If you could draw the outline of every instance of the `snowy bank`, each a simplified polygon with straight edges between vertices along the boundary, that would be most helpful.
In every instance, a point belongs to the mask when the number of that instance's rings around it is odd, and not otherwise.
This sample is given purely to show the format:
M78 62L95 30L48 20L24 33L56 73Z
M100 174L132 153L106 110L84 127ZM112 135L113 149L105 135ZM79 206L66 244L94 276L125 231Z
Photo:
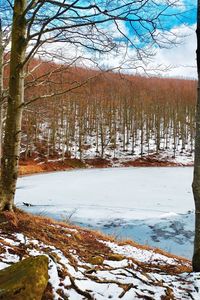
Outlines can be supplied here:
M35 256L43 254L47 256L49 260L49 284L42 299L63 299L76 300L90 299L94 300L119 299L129 300L136 299L199 299L200 280L200 273L191 273L191 266L190 261L173 256L158 250L140 246L132 243L120 244L98 233L67 225L63 223L58 223L46 218L32 216L18 211L17 214L13 215L9 213L1 215L0 230L0 244L1 248L0 257L0 268L2 269L18 261L30 256Z

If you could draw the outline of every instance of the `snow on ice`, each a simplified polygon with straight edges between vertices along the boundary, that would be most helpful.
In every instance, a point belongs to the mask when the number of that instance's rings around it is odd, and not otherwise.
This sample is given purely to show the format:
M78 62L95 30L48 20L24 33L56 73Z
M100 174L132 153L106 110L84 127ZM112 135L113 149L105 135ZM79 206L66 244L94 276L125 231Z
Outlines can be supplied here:
M140 243L147 244L165 249L166 251L191 258L194 233L194 207L191 186L193 169L190 167L176 167L154 168L124 168L79 170L45 174L23 177L19 179L16 197L16 204L21 207L23 202L31 203L33 206L23 208L30 212L42 214L88 227L101 230L106 233L111 234L119 238L130 238Z

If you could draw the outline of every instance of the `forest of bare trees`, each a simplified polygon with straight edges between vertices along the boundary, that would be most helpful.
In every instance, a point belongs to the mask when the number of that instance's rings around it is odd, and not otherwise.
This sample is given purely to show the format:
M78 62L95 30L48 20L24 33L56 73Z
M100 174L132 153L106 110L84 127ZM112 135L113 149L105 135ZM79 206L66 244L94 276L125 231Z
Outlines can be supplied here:
M98 157L105 158L118 158L122 157L133 158L139 156L164 153L171 158L175 158L177 154L191 156L194 150L196 80L150 78L137 76L121 75L110 72L101 72L77 68L70 68L59 73L55 72L57 65L43 62L27 79L26 85L25 98L27 105L25 111L22 132L22 151L21 156L26 159L32 157L39 157L43 160L74 158L82 159ZM58 90L64 91L72 86L72 82L86 82L84 85L66 94L58 94ZM49 98L44 96L42 100L36 101L40 94L57 94ZM43 74L50 74L44 81ZM38 77L37 83L33 80ZM87 77L91 79L87 83Z

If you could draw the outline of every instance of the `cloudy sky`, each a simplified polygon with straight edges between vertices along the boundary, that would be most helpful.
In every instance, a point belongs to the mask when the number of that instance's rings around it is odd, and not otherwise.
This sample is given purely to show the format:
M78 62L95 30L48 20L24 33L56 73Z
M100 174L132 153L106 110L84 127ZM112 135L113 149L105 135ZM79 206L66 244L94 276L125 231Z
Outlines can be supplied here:
M101 64L105 64L105 67L119 66L123 66L126 71L130 66L129 72L134 72L135 67L135 72L142 73L147 72L147 74L175 77L188 78L197 78L196 65L196 37L195 33L196 27L196 1L192 0L169 0L168 3L175 3L175 5L168 9L166 13L169 17L164 16L160 19L166 31L159 39L161 40L173 33L177 36L176 45L170 46L165 48L159 47L154 46L151 48L155 50L155 54L148 63L144 64L140 61L134 60L135 49L132 46L128 49L126 58L123 62L123 50L117 54L115 53L100 57ZM125 24L120 24L122 30L124 34L132 38L130 27ZM154 0L158 3L167 3L167 0ZM119 33L115 30L113 34L118 35ZM148 15L152 15L150 11ZM159 11L160 7L158 7Z
M55 57L58 52L57 48L60 47L61 54L70 61L79 56L85 59L81 62L87 67L95 67L98 65L104 69L116 68L120 66L124 72L135 73L155 75L189 78L197 78L196 69L196 59L195 55L196 45L196 38L195 34L196 24L196 0L142 0L133 2L123 1L111 1L89 0L91 1L80 0L79 3L97 3L100 1L101 8L109 4L111 8L110 12L112 17L112 5L115 7L114 12L121 13L124 18L125 14L122 7L122 11L118 11L118 3L131 3L133 22L126 22L121 20L117 20L117 25L113 22L105 22L99 30L94 33L98 36L100 31L107 31L108 35L118 43L119 47L112 52L104 54L94 51L91 53L88 49L80 46L75 47L73 42L67 42L57 47L53 44L49 44L47 48L55 52ZM83 39L80 40L81 35L78 35L78 44L85 43L85 37L90 31L83 32L80 28ZM71 36L67 32L67 39L73 41L75 34L71 29ZM174 37L178 37L176 40L176 46L173 42L168 48L168 41ZM146 46L148 53L153 53L153 57L141 53ZM159 41L158 43L154 43L154 38ZM156 27L153 26L155 16L155 20ZM126 43L123 36L127 36ZM153 31L154 37L150 36ZM140 9L137 12L137 5ZM77 61L80 65L81 61Z
M154 59L155 59L156 62L172 67L167 71L162 73L165 76L181 77L188 78L197 78L196 63L196 40L195 29L196 25L191 26L193 27L188 27L180 28L181 31L185 32L185 36L180 44L170 49L159 49Z
M195 33L196 27L197 1L193 0L177 0L177 8L182 16L177 18L177 23L169 21L170 30L180 33L183 37L178 44L170 49L159 49L155 57L155 62L163 64L171 67L168 72L162 73L166 76L197 78L196 65L196 46L197 46Z
M110 53L105 55L100 54L99 56L95 53L94 60L106 69L114 67L121 66L125 72L142 74L146 73L149 75L158 75L168 77L197 78L196 65L196 37L195 33L196 27L196 1L192 0L169 0L168 3L176 3L175 7L169 9L166 14L168 17L165 16L160 19L166 31L163 32L159 40L163 41L164 46L164 41L169 35L169 33L173 33L177 37L175 45L170 45L169 47L163 48L161 42L161 47L157 47L156 45L151 45L153 50L155 53L153 57L147 62L143 63L139 60L135 59L136 55L134 47L129 46L128 49L123 48L117 52ZM129 24L119 23L120 29L124 34L133 40L134 38ZM109 28L110 33L114 29L112 34L117 39L120 35L116 28ZM137 36L134 42L140 46L142 41L137 41ZM158 3L167 2L167 0L154 0ZM148 40L146 42L148 45Z
M116 66L123 66L125 71L130 73L134 72L134 66L139 66L136 71L139 73L144 73L144 71L149 75L158 75L166 77L170 77L193 78L197 79L196 62L196 36L195 31L196 25L190 26L192 27L182 26L178 27L177 30L185 35L178 44L173 46L169 48L159 49L156 50L155 54L152 58L150 64L144 65L139 61L133 62L133 66L128 69L126 65L130 66L128 58L126 61L128 62L121 62L121 56L112 55L110 54L106 56L100 56L101 63L105 65L105 68ZM129 52L133 52L130 49Z
M169 31L175 33L178 37L177 44L169 48L157 48L154 56L151 63L146 66L146 70L150 69L150 74L155 67L155 74L159 74L163 76L177 77L190 78L197 78L196 65L196 37L195 33L196 27L196 17L197 5L195 0L175 0L177 6L171 12L176 12L177 14L176 18L170 17L167 19L162 19ZM162 0L156 0L159 2ZM115 59L117 61L116 56Z
M123 72L136 73L144 74L145 72L149 75L156 75L186 78L197 78L196 69L196 59L195 55L196 47L196 38L195 34L196 24L196 0L150 0L146 2L142 0L145 4L144 12L140 9L139 13L132 16L144 18L144 22L133 22L133 28L129 22L117 21L118 28L112 23L105 23L106 25L102 25L101 30L107 30L108 34L118 42L120 46L117 51L110 52L105 54L100 53L96 51L91 52L83 47L75 47L73 43L65 43L67 47L61 46L61 55L70 61L75 57L85 58L77 61L77 64L81 64L87 67L96 67L97 65L106 70L114 68L121 67ZM158 23L156 20L156 29L154 37L159 41L158 45L152 41L151 36L148 32L148 28L152 32L151 22L148 23L148 19L151 20L162 10L162 4L163 8L169 5L160 18ZM148 53L152 51L155 54L151 57L147 56L147 59L142 61L138 56L137 48L142 50L145 46L149 47ZM176 42L168 45L168 37L170 40L173 36L177 37ZM121 33L132 41L132 45L126 41L127 45L123 39ZM54 49L57 54L58 52L54 44L49 47ZM141 1L136 1L136 3L141 6ZM132 4L134 9L137 4ZM142 52L142 57L146 56ZM137 32L139 33L137 37Z

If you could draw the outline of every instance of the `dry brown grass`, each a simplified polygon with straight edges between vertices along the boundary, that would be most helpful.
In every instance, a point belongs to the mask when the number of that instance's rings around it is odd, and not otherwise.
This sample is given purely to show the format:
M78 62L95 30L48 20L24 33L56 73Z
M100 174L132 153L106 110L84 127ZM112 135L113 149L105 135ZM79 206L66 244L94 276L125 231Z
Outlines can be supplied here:
M157 155L148 155L150 156L140 158L133 160L125 161L127 162L122 162L122 165L126 167L131 167L129 166L136 167L170 167L183 166L183 164L175 162L170 161L166 159L159 159L155 156ZM192 163L190 164L186 164L189 165L193 165Z
M104 237L99 233L84 229L61 222L57 222L51 219L43 217L31 215L17 209L15 213L5 212L0 215L0 227L4 233L19 232L25 234L27 237L35 239L56 247L57 248L61 249L64 253L68 253L69 249L75 249L78 255L82 257L83 260L88 261L89 258L94 255L106 255L111 252L108 247L97 241L97 239L101 239ZM70 228L79 230L76 232L71 232ZM71 233L72 237L66 236Z
M63 161L54 161L47 162L43 161L39 164L35 161L30 159L28 160L20 160L19 173L20 176L35 174L47 172L61 171L77 169L86 168L107 168L112 166L114 162L118 161L118 159L109 160L100 158L96 158L92 159L86 159L82 161L78 159L66 159ZM147 157L139 158L135 160L130 160L125 162L121 162L120 165L123 167L158 167L181 166L183 165L178 163L165 160L159 160L154 156L149 156Z
M47 162L43 162L39 164L36 161L32 160L26 160L28 161L21 160L20 162L19 171L19 175L21 176L34 174L48 172L58 171L69 170L77 168L85 168L86 166L87 165L83 162L77 159L65 159L65 161L59 161L51 162L53 161Z
M148 250L154 250L154 252L177 259L180 263L176 266L172 265L156 265L156 268L169 274L177 274L185 272L191 272L190 261L184 258L170 254L162 250L143 245L140 245L131 240L121 242L117 242L114 238L105 235L97 231L85 229L80 227L53 220L49 218L29 214L17 209L15 213L5 212L0 214L0 228L2 232L7 234L15 232L20 232L32 239L36 239L50 245L54 246L59 249L70 259L69 254L69 249L74 249L79 257L81 257L82 261L89 262L91 257L98 256L108 259L112 253L109 247L98 241L101 240L110 241L118 243L120 245L131 245L137 248ZM142 268L144 272L151 272L152 264L151 262L145 264L132 259L134 263L136 263ZM78 231L72 231L69 229L75 229ZM189 263L187 267L185 263ZM23 253L23 248L22 250L21 256Z
M44 171L41 165L21 165L19 168L19 175L24 176L22 175L35 174L40 173L44 172Z
M0 247L0 253L6 253L6 246L9 245L9 241L5 240L5 236L11 239L15 239L13 233L22 233L31 240L29 243L20 243L20 245L9 247L9 253L18 255L20 260L29 256L30 249L40 250L41 248L31 241L35 239L47 245L55 247L60 250L69 261L71 266L78 271L77 259L71 254L71 250L76 253L84 266L86 277L100 283L116 283L114 280L101 279L94 275L98 271L104 270L106 267L103 262L105 260L113 260L113 251L103 243L98 240L101 240L114 242L120 245L131 245L138 248L148 250L153 250L147 246L142 246L132 241L117 242L114 238L106 236L97 231L93 231L68 224L62 222L58 222L46 217L36 216L29 214L17 209L15 213L5 212L0 214L0 228L3 238L0 237L0 243L5 246ZM159 249L153 251L171 257L176 258L178 262L177 265L160 264L154 261L146 263L143 263L133 258L129 258L137 268L137 272L143 274L144 278L148 278L151 273L156 273L172 275L177 275L184 272L191 272L191 266L190 261L176 256L171 255ZM80 294L85 296L85 299L93 299L88 292L79 289L75 282L74 278L69 273L64 264L63 267L59 272L59 277L63 279L68 275L71 282L71 288L75 289ZM42 249L53 261L59 262L60 257L48 247ZM43 300L53 300L52 286L49 282L42 299ZM166 294L162 299L171 300L175 299L173 295L171 287L167 287ZM117 282L118 285L123 289L122 295L126 293L129 289L133 287L132 284L124 284ZM125 269L135 278L142 281L142 277L138 277L133 271L131 267ZM164 286L162 281L153 282L155 288ZM58 289L57 293L65 300L62 289ZM88 262L94 266L91 269L86 263ZM101 259L101 262L98 264L96 259ZM138 288L138 298L141 296ZM124 258L122 254L119 260ZM149 299L154 299L150 297Z

